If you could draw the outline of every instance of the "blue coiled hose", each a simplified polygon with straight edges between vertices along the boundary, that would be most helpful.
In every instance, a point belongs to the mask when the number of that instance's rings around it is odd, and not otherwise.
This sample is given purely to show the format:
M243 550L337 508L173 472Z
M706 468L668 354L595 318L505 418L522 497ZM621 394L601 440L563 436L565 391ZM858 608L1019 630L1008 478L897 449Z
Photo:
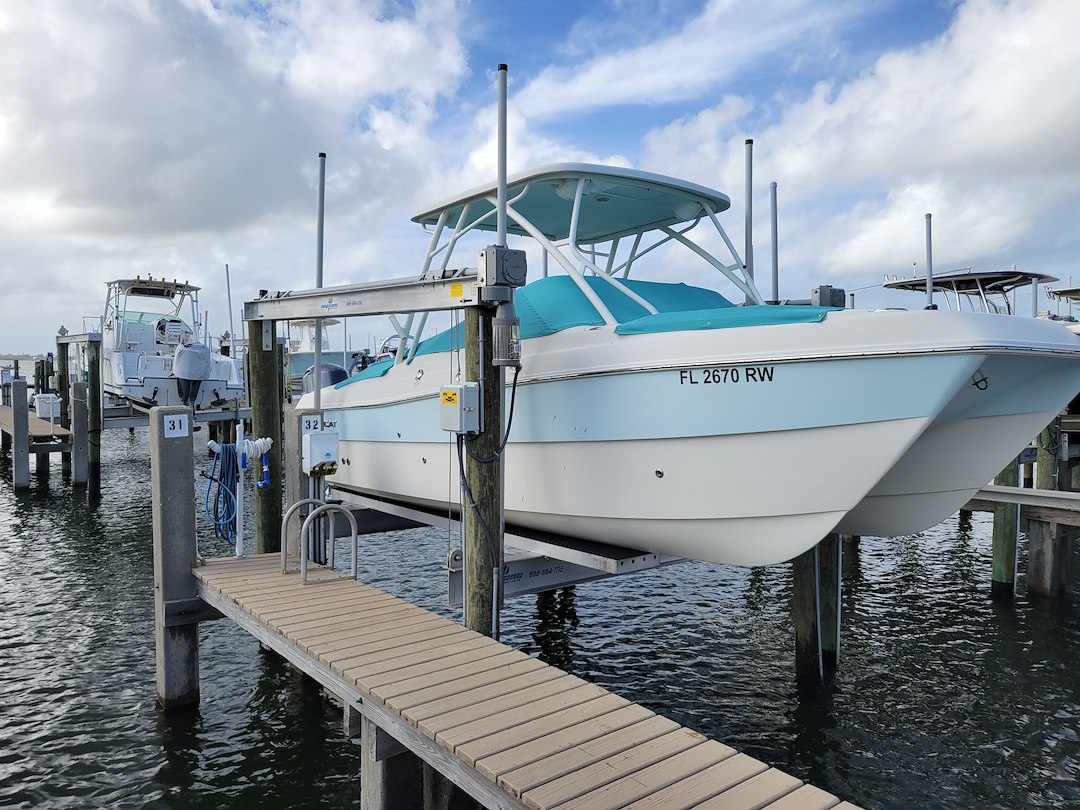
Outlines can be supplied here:
M215 527L215 535L231 543L235 541L236 511L236 491L238 476L238 463L235 445L225 444L214 454L214 460L207 486L204 505L206 514Z

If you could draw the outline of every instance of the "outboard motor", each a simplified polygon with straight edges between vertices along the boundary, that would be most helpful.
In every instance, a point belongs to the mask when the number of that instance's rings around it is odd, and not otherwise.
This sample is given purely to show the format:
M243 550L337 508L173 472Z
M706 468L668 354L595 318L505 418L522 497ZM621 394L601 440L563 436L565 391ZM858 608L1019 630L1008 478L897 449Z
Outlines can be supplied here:
M212 361L210 349L201 343L181 344L175 348L173 364L173 374L177 379L177 385L178 393L183 404L195 409L201 382L209 377L212 369Z
M348 378L348 371L342 366L330 363L323 363L321 366L321 383L320 388L324 388L328 386L334 385ZM302 382L302 393L308 393L314 391L315 387L315 377L314 366L310 366L303 375Z

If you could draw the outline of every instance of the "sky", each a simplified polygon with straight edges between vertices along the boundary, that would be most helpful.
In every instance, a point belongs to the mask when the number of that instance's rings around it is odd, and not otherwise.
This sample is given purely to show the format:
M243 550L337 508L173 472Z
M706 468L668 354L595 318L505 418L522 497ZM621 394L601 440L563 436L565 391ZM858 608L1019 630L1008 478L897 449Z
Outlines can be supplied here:
M753 242L759 280L766 278L770 259L769 182L778 183L780 297L803 298L820 283L856 290L856 306L921 306L917 297L879 289L884 276L925 274L925 214L933 214L933 269L1034 269L1080 283L1080 47L1080 3L1075 0L596 0L592 2L493 0L39 0L0 3L0 354L49 352L60 327L81 333L85 318L102 314L107 280L151 274L199 284L213 334L228 330L225 264L229 265L236 330L243 303L265 290L314 288L319 152L326 152L324 285L403 277L418 272L428 238L409 218L425 205L496 177L496 65L509 64L509 171L551 162L582 161L628 166L682 178L727 193L733 206L722 220L736 246L743 246L745 140L754 139ZM1030 293L1022 292L1017 308L1030 312Z

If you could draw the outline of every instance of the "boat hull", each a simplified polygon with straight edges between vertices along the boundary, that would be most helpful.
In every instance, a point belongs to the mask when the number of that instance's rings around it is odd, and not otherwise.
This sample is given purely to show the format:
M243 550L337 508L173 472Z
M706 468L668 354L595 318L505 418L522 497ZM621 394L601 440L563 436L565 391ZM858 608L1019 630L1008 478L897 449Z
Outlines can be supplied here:
M505 457L505 507L507 524L713 562L759 566L788 560L820 541L904 454L984 359L974 354L895 358L886 368L873 359L817 360L782 364L673 368L537 380L518 385L511 435ZM341 487L440 509L459 500L459 470L453 436L439 430L438 389L430 382L424 395L398 402L337 409L350 388L324 389L325 416L341 435L340 466L330 482ZM416 365L393 370L420 387L424 379L445 377L445 370Z
M1080 387L1080 341L1061 327L1025 319L926 312L843 312L832 313L821 323L624 336L604 327L573 329L526 341L504 468L507 524L718 563L761 565L790 560L837 528L854 533L897 534L955 512L969 490L983 485L1033 433ZM341 462L330 484L438 509L459 502L458 466L452 436L439 430L439 385L456 381L450 353L419 356L377 378L359 380L321 391L325 417L341 436ZM1007 429L1009 440L985 452L961 453L948 441L953 424L975 438ZM1051 373L1055 384L1031 391L1031 381ZM919 477L926 467L941 475Z
M1040 357L1018 354L1002 354L988 357L973 376L898 463L837 526L841 532L859 535L891 536L916 533L937 524L959 510L1030 442L1080 389L1080 371L1077 357L1066 355Z

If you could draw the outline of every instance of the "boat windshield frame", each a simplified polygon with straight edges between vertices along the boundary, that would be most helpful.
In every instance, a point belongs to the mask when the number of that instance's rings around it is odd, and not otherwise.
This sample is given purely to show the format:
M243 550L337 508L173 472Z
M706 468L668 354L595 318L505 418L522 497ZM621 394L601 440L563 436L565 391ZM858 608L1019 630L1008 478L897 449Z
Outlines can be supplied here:
M654 315L657 309L623 282L643 258L664 245L680 244L716 270L745 297L745 304L761 305L765 303L736 248L716 216L731 207L725 194L692 183L638 170L579 163L548 164L510 177L507 183L507 233L532 238L542 250L542 277L548 277L551 260L570 277L608 326L618 321L585 278L595 276ZM474 231L496 231L497 191L494 184L474 188L412 217L431 234L420 277L448 278L466 271L450 267L451 258L462 237ZM406 315L404 323L395 316L389 318L401 341L396 363L409 362L414 356L428 313ZM714 228L729 256L722 260L688 235L701 224Z

